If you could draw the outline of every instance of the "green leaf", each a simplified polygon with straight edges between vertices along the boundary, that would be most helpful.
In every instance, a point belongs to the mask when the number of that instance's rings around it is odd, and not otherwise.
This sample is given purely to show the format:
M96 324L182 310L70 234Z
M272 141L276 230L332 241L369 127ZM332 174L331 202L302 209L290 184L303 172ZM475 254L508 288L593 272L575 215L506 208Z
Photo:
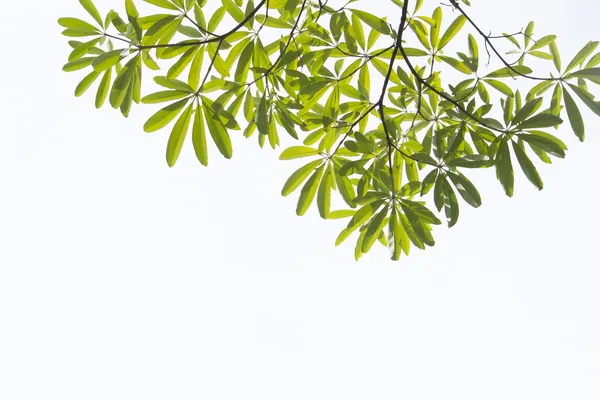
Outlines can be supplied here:
M171 67L168 71L166 76L168 80L172 80L177 78L183 71L192 61L195 57L197 50L198 52L198 47L192 47L185 52Z
M478 94L484 103L489 104L490 102L490 97L489 93L486 88L482 81L480 81L477 85Z
M167 0L142 0L145 2L162 8L176 11L179 9L178 8Z
M358 85L358 90L362 96L363 99L368 100L370 97L370 75L368 67L363 66L359 72Z
M282 152L280 156L280 160L289 160L299 158L312 156L319 155L319 151L311 147L301 146L293 146L286 149Z
M181 110L185 107L189 100L187 99L183 99L167 106L163 108L150 117L144 125L144 131L149 133L161 129L167 125L178 115Z
M593 57L591 57L585 65L585 69L588 69L597 66L599 63L600 65L600 53L596 53Z
M235 75L235 82L246 82L250 66L252 60L252 56L254 52L255 41L249 41L240 54L236 68Z
M575 93L586 105L589 109L597 115L600 116L600 103L594 100L593 96L585 90L577 86L568 83L569 86Z
M151 56L149 50L146 50L142 51L142 60L144 64L145 65L150 69L154 71L160 70L160 67L156 62Z
M426 176L421 184L421 188L420 195L423 196L430 192L430 191L434 186L436 180L438 176L439 171L436 167L436 169L432 169Z
M563 96L563 92L562 85L556 83L551 100L551 103L549 112L554 115L559 116L561 111L561 105Z
M403 202L402 201L401 206L403 211L410 225L414 232L421 241L429 246L433 246L435 243L426 225L412 209Z
M450 184L447 180L443 180L442 185L442 191L444 198L444 209L448 225L450 228L456 225L460 214L460 209L457 198L455 192Z
M534 184L539 190L543 190L543 183L539 174L537 170L534 165L525 152L522 147L513 141L512 146L518 161L521 168L530 182Z
M218 9L214 11L209 21L208 26L208 31L211 32L215 32L216 29L220 23L224 16L227 10L226 7L219 7Z
M103 27L103 21L100 15L100 14L91 0L79 0L80 3L84 8L101 27Z
M174 90L170 90L166 91L161 91L148 95L141 99L141 102L145 104L153 104L171 101L180 99L186 97L190 96L190 93L182 91Z
M534 23L532 20L527 26L524 35L524 44L526 48L529 44L533 34L534 27Z
M188 76L188 82L190 87L197 90L199 88L204 57L205 52L201 47L196 53L191 65Z
M184 25L180 26L179 25L178 32L184 35L194 39L198 39L202 38L202 34L197 28L188 26L182 26Z
M390 29L388 25L384 20L369 13L361 10L349 9L356 16L372 28L383 34L388 35L390 34Z
M231 140L226 128L220 118L213 112L211 106L203 99L204 114L210 134L214 142L221 153L225 158L230 159L232 156L232 145Z
M351 217L355 214L355 210L335 210L330 212L328 216L328 219L339 219Z
M92 36L96 36L100 35L100 32L96 31L79 29L65 29L65 30L61 32L64 36L71 37L81 37Z
M513 97L515 95L514 94L511 88L503 82L491 79L486 79L482 81L487 84L509 97Z
M335 86L327 100L325 104L324 111L324 125L328 126L337 120L337 116L339 107L340 94L339 87Z
M434 188L434 204L439 212L444 206L446 198L445 199L444 188L445 182L447 179L445 173L439 173L435 181Z
M192 133L192 139L195 152L197 158L202 165L208 166L208 152L206 136L205 128L205 124L202 111L202 107L196 106L195 116Z
M194 7L194 17L196 22L201 29L206 30L207 26L206 20L205 19L204 14L199 4L195 4Z
M541 98L534 98L526 103L526 104L517 111L511 122L512 125L518 125L524 121L534 113L541 106L543 99Z
M306 212L312 203L316 194L323 173L324 167L320 166L311 176L307 181L303 187L299 198L296 210L296 214L299 216L303 216Z
M510 151L508 145L508 137L504 137L501 141L496 156L496 171L497 177L504 189L507 196L512 197L514 193L514 173L512 165Z
M577 53L567 67L565 73L569 72L570 70L583 63L588 56L595 50L600 42L596 41L590 41Z
M550 42L549 48L551 55L552 55L554 64L558 72L559 71L561 70L561 59L560 54L557 47L556 42L552 42L551 44Z
M361 48L365 51L366 47L364 32L361 21L360 20L355 14L352 14L352 30L354 34L353 36Z
M322 179L318 189L317 198L317 202L319 213L321 218L325 219L329 218L331 203L331 193L333 177L333 173L332 169L329 165L325 171Z
M428 154L422 153L416 153L412 155L411 154L410 158L419 162L420 162L433 166L437 166L438 162L430 156Z
M101 38L96 38L87 42L79 44L69 55L68 60L70 62L74 61L80 58L89 53L90 54L94 53L97 51L103 52L95 47L99 43Z
M388 206L385 206L373 217L367 226L366 232L361 244L361 250L363 254L368 252L385 226L387 214L388 214Z
M129 18L136 18L139 17L139 12L138 12L136 7L132 0L125 0L126 12ZM131 19L130 20L131 23Z
M482 202L481 197L477 189L470 180L467 179L464 175L457 171L458 172L449 172L448 175L450 179L455 186L462 198L472 207L477 208L481 206Z
M190 93L194 93L195 92L193 88L184 82L180 81L176 79L170 80L165 77L158 76L153 79L158 84L166 88L175 90L186 91Z
M461 30L464 25L466 21L466 16L460 15L451 24L443 35L438 45L438 49L441 49L447 45L456 35Z
M398 192L398 195L402 198L411 198L413 197L421 191L421 186L422 188L421 182L415 181L411 182L407 182Z
M565 76L565 78L571 78L575 77L579 78L598 79L600 79L600 67L595 67L597 68L590 68L582 69L578 71L576 71Z
M366 234L366 229L362 229L360 232L355 248L354 253L355 260L357 261L362 257L363 253L361 249L362 247L362 243Z
M560 158L564 158L566 146L558 139L554 137L543 132L536 131L531 134L520 134L519 137L527 142L531 145L545 152L553 155Z
M393 208L389 219L388 230L388 246L390 250L391 254L391 259L395 261L399 260L401 255L402 249L405 244L404 242L408 242L409 240L400 222L400 220L395 207Z
M451 160L446 163L447 165L452 167L471 168L482 168L490 166L491 162L488 156L484 155L475 154L473 155L466 155L462 157Z
M112 69L108 69L104 74L96 94L95 104L96 108L101 108L105 101L107 97L109 91L110 85L112 78Z
M556 38L556 35L548 35L539 39L530 47L529 52L537 50L542 48L554 42Z
M551 54L539 51L528 51L527 54L528 54L535 57L547 60L553 60L553 56Z
M425 26L419 21L415 19L411 19L409 25L417 37L420 42L426 49L430 50L431 48L428 38L426 34L427 32Z
M465 74L470 75L472 72L466 64L454 58L441 55L437 56L443 61L457 70Z
M360 227L382 206L384 202L380 200L366 205L361 208L357 210L345 229L340 233L336 239L335 245L338 246L346 239L355 231Z
M169 139L168 143L166 156L169 167L173 167L175 164L180 154L190 123L194 108L193 104L190 104L187 109L183 112L174 126Z
M289 177L284 186L281 192L282 196L287 196L297 189L302 182L319 166L324 162L321 160L315 160L305 165L297 170Z
M135 36L138 40L142 40L143 32L138 20L139 13L135 5L132 0L125 0L126 11L130 24L129 26L135 31Z
M118 107L120 109L121 113L124 117L128 117L133 101L136 76L135 70L132 74L131 80L125 89L123 99L120 103Z
M69 29L75 30L79 30L83 32L95 32L101 34L98 28L80 19L76 18L72 18L66 17L68 18L59 18L58 23L62 26Z
M127 24L121 19L118 13L113 10L111 10L109 14L109 19L113 26L122 34L126 34L128 27L127 29Z
M436 215L421 203L405 199L402 200L402 205L410 208L412 212L414 212L424 223L429 224L440 225L441 221L435 216Z
M573 98L567 90L563 91L565 106L570 124L573 131L580 140L583 141L585 137L585 128L582 116Z
M523 74L527 75L533 72L529 67L516 65L511 67L505 67L495 71L485 76L484 78L491 78L510 77L514 77L520 75L518 74Z
M107 52L100 55L93 60L92 65L95 71L104 71L113 67L123 58L122 55L123 49L120 49Z
M269 143L272 149L275 149L280 143L274 116L272 113L269 116L269 130L268 135Z
M355 192L354 187L351 182L347 177L340 174L340 169L336 166L334 169L335 181L337 185L339 191L344 201L352 208L357 206L352 202L356 196Z
M228 13L239 23L244 20L245 16L244 12L243 12L233 0L222 0L223 4L226 8Z
M75 92L75 96L78 97L82 95L100 75L100 72L94 71L93 71L85 77L78 85L76 88Z
M442 11L440 7L438 7L434 10L431 22L430 37L430 42L433 48L437 48L439 39L439 33L441 28L442 20Z
M541 128L552 127L560 124L564 121L560 117L547 113L540 113L526 120L517 126L522 130L536 128Z
M479 51L477 42L475 38L472 34L468 34L469 54L472 61L474 65L473 65L475 70L477 70L479 65Z
M267 26L272 28L285 29L287 30L292 28L292 25L290 23L280 20L282 19L275 18L271 16L260 15L256 15L256 20L262 24L263 23Z
M257 109L256 118L256 123L259 133L265 135L269 135L269 116L268 111L269 105L266 96L266 92L261 98Z
M136 56L129 61L121 70L118 74L111 88L109 99L111 105L115 108L119 108L126 99L131 86L139 56Z
M63 66L62 70L65 72L71 72L83 69L91 65L95 58L93 57L85 57L68 63Z

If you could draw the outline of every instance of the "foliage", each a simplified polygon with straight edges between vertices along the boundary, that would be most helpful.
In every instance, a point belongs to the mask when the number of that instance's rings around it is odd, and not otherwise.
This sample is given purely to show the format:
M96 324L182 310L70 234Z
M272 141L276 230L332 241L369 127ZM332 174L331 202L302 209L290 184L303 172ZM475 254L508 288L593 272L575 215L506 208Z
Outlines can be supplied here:
M468 0L438 6L431 15L422 10L423 0L391 0L399 12L388 17L371 14L353 0L334 8L325 0L143 0L157 7L157 14L140 16L132 0L126 0L124 17L112 9L103 19L91 0L79 0L91 18L90 23L76 18L59 18L72 49L64 71L88 70L74 92L79 97L99 79L94 104L99 108L107 101L127 118L133 104L167 104L148 119L143 130L153 132L172 124L166 152L167 165L174 166L189 133L199 163L208 166L210 141L225 158L233 157L232 136L256 137L260 146L278 147L283 132L302 143L287 148L280 154L283 160L306 158L311 160L294 172L281 190L284 197L300 189L296 212L303 216L314 202L323 219L350 218L336 241L336 246L356 232L356 260L377 242L389 247L394 261L414 247L421 249L435 244L431 228L442 223L432 208L444 213L450 228L457 223L461 201L474 208L483 204L478 190L465 174L472 168L492 168L508 197L514 194L514 169L521 169L529 181L541 190L544 185L531 156L546 164L565 156L566 146L554 133L566 115L573 131L582 142L586 131L579 107L583 105L600 116L600 104L588 90L588 83L600 84L600 53L593 54L599 42L588 42L565 67L553 34L534 39L533 23L517 34L486 35L467 13ZM153 79L159 90L142 97L143 70L160 71L159 61L170 65ZM545 77L537 76L525 63L531 57L547 61L554 70ZM481 54L481 45L502 67L486 70ZM516 62L507 61L497 43L512 44ZM534 83L525 95L514 88L518 81ZM441 77L455 79L456 83L443 85ZM443 21L443 13L451 14L450 24ZM332 203L348 205L333 211Z

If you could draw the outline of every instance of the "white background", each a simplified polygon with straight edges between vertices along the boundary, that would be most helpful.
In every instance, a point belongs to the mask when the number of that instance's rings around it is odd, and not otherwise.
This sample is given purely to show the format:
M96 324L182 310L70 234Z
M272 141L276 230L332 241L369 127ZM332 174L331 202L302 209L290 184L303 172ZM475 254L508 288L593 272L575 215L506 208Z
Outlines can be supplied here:
M279 151L259 151L254 140L234 139L234 160L220 160L213 150L209 169L199 166L188 143L176 168L169 170L163 157L169 130L145 135L141 125L156 107L137 107L127 121L109 107L97 112L93 106L93 91L79 100L72 93L82 74L61 72L69 50L56 22L58 16L86 16L76 0L2 2L0 17L2 48L0 102L0 399L129 399L287 399L409 399L413 400L600 399L600 272L598 259L598 154L600 138L599 119L586 111L588 136L584 144L578 143L567 124L558 133L570 146L567 159L540 168L547 188L539 193L518 172L515 199L505 198L492 170L476 177L485 202L478 211L462 206L460 223L453 229L436 229L437 246L393 264L380 246L356 264L352 257L353 242L334 249L333 242L344 222L322 222L313 210L304 218L294 216L296 196L280 198L280 187L298 163L277 161ZM557 33L564 64L589 40L600 38L597 26L598 7L594 0L505 0L501 2L475 0L471 12L488 32L516 32L534 18L538 35ZM392 21L397 21L398 9L382 0L371 2ZM120 0L96 0L100 10L123 9Z

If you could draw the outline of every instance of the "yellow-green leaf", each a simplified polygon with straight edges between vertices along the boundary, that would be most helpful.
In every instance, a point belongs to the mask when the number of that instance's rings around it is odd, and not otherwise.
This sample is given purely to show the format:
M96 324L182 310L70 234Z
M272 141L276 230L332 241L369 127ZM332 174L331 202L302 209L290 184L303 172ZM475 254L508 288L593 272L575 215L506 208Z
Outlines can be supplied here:
M190 105L181 115L173 127L168 143L166 155L168 165L173 168L179 156L188 131L193 110L193 104Z

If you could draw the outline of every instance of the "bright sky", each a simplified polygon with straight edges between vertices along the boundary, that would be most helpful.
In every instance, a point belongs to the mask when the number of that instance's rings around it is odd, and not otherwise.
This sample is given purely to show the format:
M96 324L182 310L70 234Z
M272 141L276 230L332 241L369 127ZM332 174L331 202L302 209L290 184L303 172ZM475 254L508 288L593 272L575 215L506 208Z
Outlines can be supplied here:
M599 216L598 210L597 162L600 140L599 119L586 111L588 137L584 144L577 142L567 125L558 132L570 147L567 159L540 168L547 188L539 193L518 172L515 198L505 198L492 170L475 176L485 201L478 211L463 206L457 227L436 229L437 246L393 264L385 249L378 247L357 264L352 257L353 242L335 249L333 242L345 223L321 221L314 209L302 218L294 216L296 196L284 199L279 195L282 184L299 163L277 161L279 151L258 150L255 140L234 139L234 160L224 161L213 155L209 169L200 167L188 145L174 170L163 161L168 130L145 135L141 125L156 108L149 106L136 107L128 120L109 108L95 111L92 92L78 100L72 93L82 74L61 72L69 50L55 20L63 16L86 16L76 0L3 2L0 24L3 52L0 95L0 247L0 398L4 400L93 399L327 400L334 399L487 400L590 400L600 398L600 271L597 256ZM506 0L499 2L475 0L471 13L487 32L516 32L534 18L538 35L557 33L563 60L567 61L589 40L600 38L596 22L600 9L593 0ZM386 0L373 2L373 7L396 24L398 9ZM100 10L123 7L120 0L96 0Z

